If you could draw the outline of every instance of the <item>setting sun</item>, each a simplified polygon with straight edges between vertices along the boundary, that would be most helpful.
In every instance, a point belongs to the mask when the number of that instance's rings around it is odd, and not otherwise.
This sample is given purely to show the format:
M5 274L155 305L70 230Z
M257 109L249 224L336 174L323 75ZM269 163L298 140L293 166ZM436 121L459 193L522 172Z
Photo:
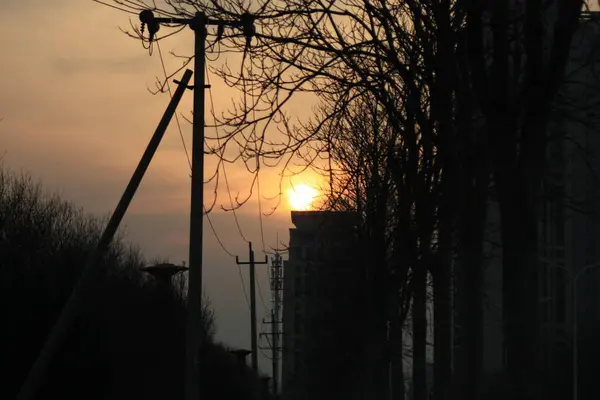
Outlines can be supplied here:
M312 209L312 204L316 197L318 193L315 189L307 185L301 184L302 185L297 185L288 190L289 202L292 210L302 211L306 211Z

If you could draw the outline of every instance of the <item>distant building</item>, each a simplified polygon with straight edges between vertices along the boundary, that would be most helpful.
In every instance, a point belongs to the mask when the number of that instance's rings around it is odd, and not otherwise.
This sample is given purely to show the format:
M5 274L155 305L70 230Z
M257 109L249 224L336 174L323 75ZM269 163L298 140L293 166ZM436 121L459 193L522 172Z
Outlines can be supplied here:
M336 374L343 373L340 366L352 351L345 343L351 343L351 327L353 321L347 315L353 311L350 305L352 296L358 295L352 288L360 279L356 253L356 215L350 212L294 211L290 214L295 228L290 229L289 260L284 264L282 389L284 400L301 399L316 399L326 391L326 385L336 381Z

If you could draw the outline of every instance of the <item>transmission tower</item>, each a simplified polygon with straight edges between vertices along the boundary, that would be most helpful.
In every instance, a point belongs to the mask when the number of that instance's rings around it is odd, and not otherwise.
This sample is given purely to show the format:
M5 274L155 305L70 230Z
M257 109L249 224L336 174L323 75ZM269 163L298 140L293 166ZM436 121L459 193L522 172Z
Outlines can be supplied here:
M282 295L283 283L283 261L280 253L276 251L271 259L270 275L270 285L272 296L271 320L262 322L271 325L271 332L260 334L263 336L271 336L272 340L269 341L269 349L272 353L272 358L273 394L277 399L279 387L279 364L281 348L281 332L280 328L281 324Z

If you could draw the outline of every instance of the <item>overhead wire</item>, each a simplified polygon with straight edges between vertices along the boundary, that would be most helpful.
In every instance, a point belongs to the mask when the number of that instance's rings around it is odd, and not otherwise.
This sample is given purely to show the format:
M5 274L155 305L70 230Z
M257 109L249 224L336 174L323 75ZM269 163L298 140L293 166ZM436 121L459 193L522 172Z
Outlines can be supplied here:
M191 160L185 140L182 131L180 122L179 117L177 113L175 113L175 118L180 137L189 167L191 171L192 165ZM161 49L159 40L156 43L163 72L165 76L165 81L168 92L172 98L172 93L169 81L168 80L168 76Z
M262 215L261 192L260 187L260 161L257 153L257 178L256 182L257 188L258 208L259 222L260 227L261 239L263 253L267 254L266 253L264 234L263 222Z
M265 241L263 222L262 202L262 198L260 186L260 157L256 134L256 124L253 127L253 132L255 149L257 166L257 180L256 178L257 193L258 209L261 238L262 250L264 254L267 254L266 250ZM253 120L256 121L256 101L254 94L254 88L252 88L253 93L252 94L253 104L252 108ZM249 58L250 66L250 74L253 75L253 58L251 53ZM271 281L271 276L269 268L267 268L267 274L270 283Z
M257 189L257 197L258 205L259 221L261 237L262 251L266 254L263 223L262 218L262 209L260 187L260 159L259 150L257 142L258 140L256 132L256 113L257 101L254 94L254 89L252 86L252 92L251 96L253 101L252 107L252 111L254 123L253 128L252 134L255 148L256 162L256 171L257 177L256 181ZM253 76L253 64L252 53L250 53L249 61L250 63L250 75Z
M214 113L215 108L214 105L214 100L212 90L212 86L210 82L210 75L209 70L207 65L205 65L209 96L209 100L211 104L212 115L216 132L215 133L217 141L217 144L221 152L220 157L224 158L225 148L222 148L215 114ZM249 242L244 235L236 213L236 208L233 203L233 198L231 192L229 181L225 166L225 162L222 165L223 170L223 174L229 199L230 200L231 210L233 214L238 232L244 241L247 243Z
M219 236L213 223L211 218L204 205L203 206L204 214L214 236L224 253L235 259L235 255L228 250ZM177 125L182 143L190 171L192 166L189 154L178 116L175 114ZM166 68L158 40L156 41L162 68L165 78L165 83L170 97L172 97L172 93L168 79ZM250 303L242 273L241 272L241 268L238 268L239 276L247 305L250 307ZM214 113L214 103L213 106L212 104Z
M254 92L253 91L251 97L253 102L252 107L253 117L254 123L250 137L254 143L256 155L256 179L258 203L258 210L259 222L261 237L262 252L266 255L265 247L263 223L262 218L261 196L260 191L260 181L259 177L260 171L260 160L258 152L259 151L257 143L258 140L256 132L256 115L255 111L256 107ZM264 298L263 291L260 283L260 279L256 280L258 288L259 296L264 307L268 311L270 310ZM253 76L253 63L251 55L249 60L250 64L250 75ZM246 92L246 86L244 77L242 77L244 96ZM270 276L268 262L268 257L267 259L267 275L270 281ZM242 75L244 70L244 66L241 67Z
M256 281L259 293L259 296L264 307L266 311L270 311L270 308L268 307L263 295L262 290L259 279L256 279ZM268 269L268 266L267 267Z
M210 80L210 72L206 63L205 66L205 74L207 81L211 111L216 132L217 144L221 152L221 157L224 157L224 148L221 148L221 144L215 113L214 99L212 91L212 86ZM242 238L243 241L248 242L242 231L233 203L229 182L225 166L225 163L222 164L222 169L227 191L238 232ZM238 272L242 286L247 305L251 308L250 302L242 272L241 265L237 264Z
M263 337L266 338L267 343L269 351L270 350L274 349L273 348L269 339L269 335L270 333L265 332L265 322L264 317L261 322L261 325L259 338L262 339ZM258 345L262 355L269 360L273 360L272 356L268 355L263 347L263 346Z

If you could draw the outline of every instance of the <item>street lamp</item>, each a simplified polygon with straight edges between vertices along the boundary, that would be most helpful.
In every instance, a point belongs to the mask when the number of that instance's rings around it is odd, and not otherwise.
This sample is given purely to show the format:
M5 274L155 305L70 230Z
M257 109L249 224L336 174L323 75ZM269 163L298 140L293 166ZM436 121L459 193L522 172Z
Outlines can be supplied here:
M572 328L573 332L573 353L572 357L573 381L573 400L578 400L578 355L577 310L577 284L580 277L586 272L594 268L600 267L600 262L587 265L578 270L577 274L573 274L572 270L567 268L564 266L544 259L540 259L542 262L564 270L570 275L572 283L572 304L573 324Z
M251 354L252 352L251 350L243 349L236 349L234 350L230 350L229 353L235 356L238 362L242 365L246 366L247 364L247 355Z
M188 270L188 268L184 266L181 266L169 263L160 264L143 267L142 266L141 270L148 273L153 276L156 280L162 284L169 285L171 284L173 276L181 272Z

